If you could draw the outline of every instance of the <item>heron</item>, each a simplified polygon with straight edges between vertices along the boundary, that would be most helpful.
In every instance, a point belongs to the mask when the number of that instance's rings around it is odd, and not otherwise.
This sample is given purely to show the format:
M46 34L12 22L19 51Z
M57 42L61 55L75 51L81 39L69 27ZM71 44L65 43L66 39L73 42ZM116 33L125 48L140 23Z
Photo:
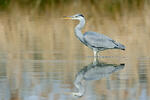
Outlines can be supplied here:
M85 24L85 19L83 15L84 14L76 14L72 16L64 16L64 19L67 19L78 20L79 22L80 23L76 26L74 32L75 30L75 35L83 44L92 49L94 54L94 58L97 57L98 57L98 52L101 51L109 49L118 49L125 50L125 46L120 43L119 43L107 36L106 35L95 32L90 31L86 32L83 35L81 31Z

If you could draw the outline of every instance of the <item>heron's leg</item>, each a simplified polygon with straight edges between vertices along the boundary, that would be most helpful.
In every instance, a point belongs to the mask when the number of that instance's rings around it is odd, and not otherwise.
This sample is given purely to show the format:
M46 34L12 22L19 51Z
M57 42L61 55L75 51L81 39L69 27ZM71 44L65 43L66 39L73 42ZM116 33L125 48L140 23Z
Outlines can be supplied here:
M97 51L93 51L94 53L94 62L97 62L98 58L98 52Z
M93 64L95 65L99 63L98 58L93 57L95 58L94 59Z
M99 56L97 54L99 53L96 51L94 51L94 58L97 58Z

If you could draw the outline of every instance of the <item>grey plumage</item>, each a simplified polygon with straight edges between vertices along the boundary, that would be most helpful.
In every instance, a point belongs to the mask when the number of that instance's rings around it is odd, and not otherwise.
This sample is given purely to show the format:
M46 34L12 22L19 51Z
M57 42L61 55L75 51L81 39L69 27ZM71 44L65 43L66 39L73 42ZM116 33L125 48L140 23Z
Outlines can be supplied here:
M88 47L89 45L90 48L94 48L97 49L101 51L107 49L120 49L124 50L126 48L121 44L104 35L99 33L93 32L85 32L84 36L84 40Z
M75 34L78 39L84 44L93 50L95 58L96 56L97 58L97 54L100 50L101 51L108 49L118 49L125 50L125 46L121 44L110 38L109 37L99 33L93 32L86 32L83 34L82 35L81 29L84 27L85 23L85 19L83 15L81 14L76 14L76 15L65 17L65 19L69 19L78 20L80 21L78 25L75 28Z

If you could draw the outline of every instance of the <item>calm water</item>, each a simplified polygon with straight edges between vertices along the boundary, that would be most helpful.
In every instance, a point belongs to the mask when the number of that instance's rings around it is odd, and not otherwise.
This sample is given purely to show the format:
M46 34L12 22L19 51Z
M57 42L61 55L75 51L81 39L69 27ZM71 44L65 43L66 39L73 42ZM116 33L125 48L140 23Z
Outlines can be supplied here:
M87 56L83 57L79 56L72 59L74 60L69 60L65 58L64 59L60 57L59 60L54 60L36 59L43 53L41 52L29 53L27 54L31 56L36 54L37 58L31 59L25 59L23 58L19 60L15 59L15 56L11 61L7 58L13 54L7 53L1 53L0 55L1 59L0 64L0 100L150 100L150 86L148 77L150 73L149 67L149 63L150 59L146 57L136 58L137 62L132 63L132 59L124 57L100 56L99 62L93 62L93 57ZM75 96L79 92L81 93L81 97ZM108 62L112 62L115 60L119 62L110 63ZM14 54L15 55L23 55L23 53L19 54ZM119 59L124 59L121 63ZM53 54L58 57L60 55ZM105 59L105 62L100 61Z

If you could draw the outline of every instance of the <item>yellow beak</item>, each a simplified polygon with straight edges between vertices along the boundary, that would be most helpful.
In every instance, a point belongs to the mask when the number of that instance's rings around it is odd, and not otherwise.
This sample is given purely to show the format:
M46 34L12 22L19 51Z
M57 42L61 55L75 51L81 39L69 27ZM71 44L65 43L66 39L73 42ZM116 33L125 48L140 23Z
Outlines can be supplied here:
M72 17L65 17L62 19L72 19Z

